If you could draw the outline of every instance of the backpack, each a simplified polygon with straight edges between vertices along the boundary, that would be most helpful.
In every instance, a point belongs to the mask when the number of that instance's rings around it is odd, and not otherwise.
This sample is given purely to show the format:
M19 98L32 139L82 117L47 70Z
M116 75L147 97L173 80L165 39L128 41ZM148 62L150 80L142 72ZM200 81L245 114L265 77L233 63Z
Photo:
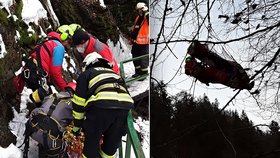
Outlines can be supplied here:
M59 157L63 152L64 145L62 140L62 136L66 126L69 125L73 118L72 115L72 107L70 99L73 98L71 94L67 92L59 92L61 93L56 93L46 97L45 98L41 107L36 108L31 112L30 119L26 122L25 141L24 158L27 158L29 145L28 146L29 140L29 135L40 144L43 148L45 155L42 157Z
M46 84L47 80L48 74L42 67L40 52L41 47L45 47L44 48L47 52L50 58L51 58L51 53L47 46L46 47L45 40L45 42L44 42L40 44L35 48L36 56L37 59L31 58L28 59L24 62L26 63L24 67L23 65L23 70L21 74L23 79L24 79L27 84L33 91L42 86L45 84Z
M25 56L22 61L26 62L25 63L20 74L14 77L13 82L13 84L16 89L18 93L21 93L23 89L24 85L24 81L28 86L30 88L34 91L40 87L40 86L44 88L47 92L50 90L47 86L47 80L48 74L42 67L40 55L40 51L41 47L45 47L44 48L47 52L50 58L51 58L51 53L45 43L50 40L59 40L54 37L49 37L42 39L43 40L36 44L38 45L30 52L36 52L36 58L38 59L34 59L31 57L28 58L28 60ZM51 95L51 92L47 93ZM24 56L26 55L25 53Z

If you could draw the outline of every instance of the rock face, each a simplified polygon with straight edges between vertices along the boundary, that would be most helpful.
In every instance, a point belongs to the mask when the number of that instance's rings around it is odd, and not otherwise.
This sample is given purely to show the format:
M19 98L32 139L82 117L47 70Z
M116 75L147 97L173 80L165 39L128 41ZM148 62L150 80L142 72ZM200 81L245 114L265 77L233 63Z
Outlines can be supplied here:
M51 0L52 6L59 6L59 7L54 8L54 13L55 12L61 24L66 24L77 23L79 24L89 32L100 39L102 42L106 42L108 39L112 39L116 43L119 38L119 33L117 30L117 26L113 18L108 10L104 8L99 5L99 2L93 1L67 0L63 1L57 0L53 0L52 2Z
M27 24L22 21L21 14L23 6L23 0L15 0L13 5L9 8L11 15L17 15L17 20L10 16L7 19L8 11L4 8L0 9L0 32L7 51L6 55L0 59L0 147L6 147L11 143L15 143L16 139L15 137L8 128L8 123L13 117L13 112L11 107L15 107L15 109L19 111L20 99L12 85L12 80L14 76L14 72L20 68L23 54L29 55L32 47L38 40L39 35L42 34L41 30L36 24L32 23ZM129 36L129 29L132 25L137 13L135 11L135 6L138 1L116 0L105 0L106 8L101 7L98 0L52 0L51 3L54 11L58 18L61 25L64 24L78 23L89 32L105 43L109 38L115 43L118 41L120 33L124 34L125 38ZM47 33L47 28L51 25L53 30L56 30L58 24L50 14L48 13L49 20L39 19L39 24L44 32ZM47 11L50 11L46 0L39 0L43 5ZM16 31L20 34L20 39L15 39ZM28 31L28 27L32 27L35 32ZM71 76L68 72L64 72L65 75Z
M4 7L0 11L0 34L2 35L2 39L5 45L6 51L6 55L0 59L0 146L4 147L8 147L10 143L15 143L16 139L14 135L10 131L8 128L8 123L13 117L13 113L11 107L14 106L17 108L19 107L19 102L16 98L15 88L14 90L12 84L13 71L14 73L21 63L19 52L18 54L19 48L16 42L14 37L15 37L17 25L13 18L7 18L7 12Z
M124 35L124 36L128 38L130 33L131 26L132 26L137 15L137 13L135 9L135 7L137 3L137 1L133 0L132 1L124 0L116 0L118 1L110 0L105 1L105 2L108 8L112 14L115 20L116 18L116 23L119 28ZM148 4L147 1L146 4Z
M83 27L89 32L104 42L105 42L109 39L113 40L114 44L118 41L120 32L121 31L127 38L129 34L129 30L132 25L137 13L135 10L136 1L112 0L105 1L106 7L105 9L100 5L98 0L87 0L83 1L77 0L67 0L63 1L57 0L51 0L52 6L60 6L55 8L54 7L54 11L58 17L61 25L64 24L78 23Z

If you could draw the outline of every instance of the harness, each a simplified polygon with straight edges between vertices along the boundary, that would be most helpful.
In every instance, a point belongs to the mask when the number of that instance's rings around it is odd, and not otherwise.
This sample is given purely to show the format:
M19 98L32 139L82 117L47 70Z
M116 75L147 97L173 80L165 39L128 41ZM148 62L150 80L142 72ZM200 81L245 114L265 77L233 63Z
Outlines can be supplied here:
M38 61L38 69L39 75L43 76L42 77L40 81L39 79L39 84L46 90L44 86L46 83L46 79L48 75L48 74L42 67L40 52L41 47L42 45L47 52L50 58L51 58L51 54L49 49L47 47L45 43L44 41L44 43L36 48L36 56L38 60L37 63Z
M22 74L23 79L26 81L28 86L32 86L30 87L33 91L36 89L41 86L47 93L49 92L49 88L47 84L47 81L48 73L43 69L42 64L42 60L40 55L40 51L42 47L45 49L48 54L49 58L51 58L51 52L47 46L46 43L47 42L50 40L60 40L54 37L48 37L48 38L44 40L37 44L37 45L33 51L34 52L35 50L36 56L36 60L35 58L31 58L27 59L24 60L26 64L25 64Z
M35 49L36 57L38 59L32 58L26 59L24 60L26 64L25 65L23 68L22 74L21 75L22 77L29 87L30 88L34 91L40 87L44 87L43 88L47 93L49 90L49 86L48 88L47 81L48 73L43 69L42 64L41 56L40 55L40 51L43 46L46 51L51 59L51 53L47 46L46 47L45 41L37 46Z
M29 119L26 124L25 137L24 142L20 147L24 144L25 144L24 150L23 153L23 158L28 158L29 140L29 136L30 136L35 132L42 132L43 134L43 146L48 149L49 153L47 153L47 155L52 156L58 155L63 151L62 148L62 132L59 130L61 126L59 122L54 118L53 119L52 114L61 100L66 100L72 98L72 96L66 96L58 98L57 94L53 94L53 102L52 104L49 108L48 112L44 113L45 112L39 112L32 117L32 119ZM52 141L51 146L50 148L47 141L49 137ZM56 142L61 140L61 144L60 146L59 144L60 142Z

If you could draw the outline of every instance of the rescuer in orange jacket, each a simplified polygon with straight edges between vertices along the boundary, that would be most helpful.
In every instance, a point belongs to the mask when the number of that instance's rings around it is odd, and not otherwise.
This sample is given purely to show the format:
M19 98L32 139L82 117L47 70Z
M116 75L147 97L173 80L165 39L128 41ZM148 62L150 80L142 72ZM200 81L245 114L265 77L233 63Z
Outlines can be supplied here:
M139 14L136 18L134 22L134 26L133 26L130 39L130 43L132 44L132 49L131 51L133 58L148 54L149 52L149 15L148 8L145 3L141 2L138 2L136 6L136 10L137 10ZM135 60L133 61L135 68L135 74L132 76L135 77L148 73L148 68L149 62L148 57L146 57L140 60Z

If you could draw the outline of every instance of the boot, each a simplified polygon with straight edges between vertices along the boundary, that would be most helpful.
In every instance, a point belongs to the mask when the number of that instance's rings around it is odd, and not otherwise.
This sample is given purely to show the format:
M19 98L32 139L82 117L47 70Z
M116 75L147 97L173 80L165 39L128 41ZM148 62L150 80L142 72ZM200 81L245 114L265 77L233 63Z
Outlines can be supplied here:
M140 74L143 75L149 74L148 73L148 69L147 68L145 69L141 69L141 70Z
M135 78L141 75L141 70L142 69L139 68L135 69L135 74L131 76L134 78Z

